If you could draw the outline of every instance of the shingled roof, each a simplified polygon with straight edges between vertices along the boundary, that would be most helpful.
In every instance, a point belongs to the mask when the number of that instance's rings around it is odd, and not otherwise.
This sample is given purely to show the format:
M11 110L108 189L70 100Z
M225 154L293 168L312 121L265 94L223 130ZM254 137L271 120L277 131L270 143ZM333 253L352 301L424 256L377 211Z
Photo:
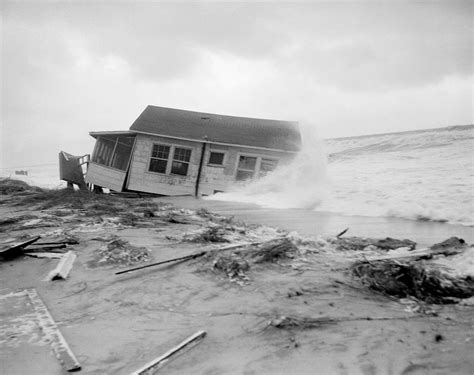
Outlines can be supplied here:
M290 151L299 151L301 146L301 136L296 122L239 117L206 113L153 106L147 106L146 108L130 127L130 131L202 141L205 137L211 142Z

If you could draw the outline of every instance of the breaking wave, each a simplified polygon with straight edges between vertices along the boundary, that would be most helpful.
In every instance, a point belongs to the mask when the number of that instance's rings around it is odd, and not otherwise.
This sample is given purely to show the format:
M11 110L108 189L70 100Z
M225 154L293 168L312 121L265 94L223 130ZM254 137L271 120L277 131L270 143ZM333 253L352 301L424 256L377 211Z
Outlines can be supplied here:
M327 163L322 141L316 136L311 128L307 126L301 128L303 143L302 151L296 156L292 163L278 167L274 172L258 180L225 193L221 193L205 198L211 200L220 200L249 203L254 203L264 207L281 208L294 208L315 209L328 195Z
M266 207L281 208L302 208L348 215L397 217L415 220L445 222L473 226L474 206L472 190L474 185L474 125L428 130L326 140L322 142L311 131L311 127L302 128L304 142L302 151L289 166L284 166L262 179L228 193L219 194L208 199L253 203Z

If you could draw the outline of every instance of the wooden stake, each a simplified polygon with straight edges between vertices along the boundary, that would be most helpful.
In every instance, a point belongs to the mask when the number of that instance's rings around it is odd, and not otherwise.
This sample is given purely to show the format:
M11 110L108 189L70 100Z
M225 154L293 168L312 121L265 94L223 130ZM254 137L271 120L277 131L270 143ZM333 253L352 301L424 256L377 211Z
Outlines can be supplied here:
M68 372L81 370L81 366L62 335L54 320L35 289L27 289L26 292L31 301L36 314L38 318L39 325L44 334L49 340L52 347L53 351L58 359Z
M132 375L143 375L147 374L150 370L156 369L167 361L171 356L190 344L205 337L207 333L204 331L200 331L189 337L182 342L159 357L149 362L142 367L131 374Z

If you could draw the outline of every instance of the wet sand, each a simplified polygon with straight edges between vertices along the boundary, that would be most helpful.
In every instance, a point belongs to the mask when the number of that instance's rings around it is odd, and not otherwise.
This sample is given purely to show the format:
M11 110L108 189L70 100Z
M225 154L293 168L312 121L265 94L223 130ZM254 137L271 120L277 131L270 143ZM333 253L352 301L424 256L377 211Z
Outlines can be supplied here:
M332 213L300 209L279 209L263 208L254 204L198 199L191 197L174 197L172 198L162 198L158 200L173 202L179 206L194 209L202 207L226 216L233 216L248 223L261 224L283 229L289 231L295 231L302 235L315 237L321 235L333 237L348 227L347 236L356 236L376 238L390 237L395 238L406 238L417 242L419 248L427 247L453 236L462 238L469 243L474 243L474 227L470 227L445 223L422 221L385 217L349 216Z
M224 245L185 241L184 237L209 227L211 218L197 219L195 213L177 209L155 212L155 216L145 218L143 210L152 206L146 201L133 198L128 212L142 215L133 226L118 225L117 218L90 214L90 209L39 209L6 205L0 206L0 214L5 216L25 214L38 216L35 229L31 224L31 220L5 225L1 240L22 235L62 236L68 233L77 237L79 243L71 247L78 257L67 281L45 281L45 277L58 261L23 257L0 263L0 295L5 297L0 306L0 374L64 374L37 328L28 306L5 296L26 288L35 287L82 366L81 374L128 374L167 351L185 338L202 329L208 333L199 345L176 356L159 372L169 374L244 374L248 375L273 374L470 374L474 368L471 356L474 347L472 306L430 305L427 313L415 311L403 301L374 293L353 282L346 269L360 256L353 252L309 251L283 261L253 264L247 272L249 280L240 285L214 269L212 258L166 264L129 274L115 275L116 271L129 267L117 264L97 264L97 255L112 238L127 240L132 246L148 248L152 262L183 256ZM265 210L247 205L197 200L193 198L162 198L154 201L168 202L178 207L201 208L220 213L233 215L238 219L296 230L306 235L335 234L352 223L352 235L361 234L355 230L373 228L375 224L353 218L294 210ZM334 321L315 327L276 328L269 323L284 316L315 319L328 318ZM261 240L264 233L260 226L241 227L236 222L231 229L232 242ZM419 240L409 222L391 225L395 220L376 224L387 231L376 236L396 236L393 227L408 231L402 236ZM437 223L410 223L427 227L423 238L447 238L456 227L440 234ZM267 228L268 237L280 234ZM97 209L109 209L107 204L95 205Z

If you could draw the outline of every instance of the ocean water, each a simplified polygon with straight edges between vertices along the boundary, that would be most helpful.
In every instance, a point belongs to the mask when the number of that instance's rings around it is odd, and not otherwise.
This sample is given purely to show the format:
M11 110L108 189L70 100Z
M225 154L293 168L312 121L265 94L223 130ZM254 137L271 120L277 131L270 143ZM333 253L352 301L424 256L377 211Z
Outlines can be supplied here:
M446 222L468 226L474 226L474 125L418 131L323 140L312 137L310 131L303 132L304 149L291 165L279 169L264 179L229 193L219 194L209 199L256 203L264 207L279 208L298 208L356 216L393 217L415 220Z
M0 169L0 177L16 179L24 181L31 185L40 186L38 187L53 189L66 187L66 182L59 180L59 167L58 163L47 163L49 164L16 166L11 168L4 168ZM17 174L23 171L27 171L27 175Z

